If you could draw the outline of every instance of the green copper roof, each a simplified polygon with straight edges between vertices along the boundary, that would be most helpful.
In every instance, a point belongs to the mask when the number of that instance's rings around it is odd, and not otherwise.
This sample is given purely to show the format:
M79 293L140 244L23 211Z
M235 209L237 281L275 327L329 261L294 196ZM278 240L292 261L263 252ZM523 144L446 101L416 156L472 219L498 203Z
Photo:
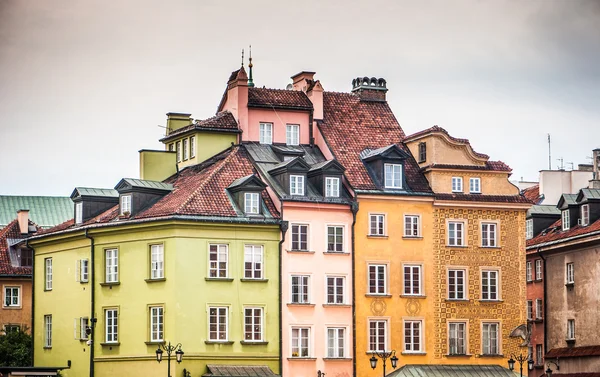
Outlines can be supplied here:
M406 365L387 375L389 377L514 377L518 375L505 368L498 365Z
M80 196L104 197L118 197L119 195L117 191L113 189L96 188L80 187L76 187L74 193L78 192Z
M73 203L69 197L31 196L0 196L0 227L4 227L17 217L17 211L21 209L25 209L29 210L29 217L31 221L44 228L52 227L72 218L73 218Z

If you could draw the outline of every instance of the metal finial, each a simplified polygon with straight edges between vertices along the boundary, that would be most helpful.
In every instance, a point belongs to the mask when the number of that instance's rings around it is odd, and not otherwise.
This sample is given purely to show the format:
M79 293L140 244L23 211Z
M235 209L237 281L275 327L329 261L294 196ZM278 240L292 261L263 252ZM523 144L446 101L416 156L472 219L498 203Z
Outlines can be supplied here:
M244 64L244 49L242 49L241 56L241 65L243 68Z
M253 65L252 62L251 49L251 45L249 45L249 71L248 86L250 87L254 87L252 69Z

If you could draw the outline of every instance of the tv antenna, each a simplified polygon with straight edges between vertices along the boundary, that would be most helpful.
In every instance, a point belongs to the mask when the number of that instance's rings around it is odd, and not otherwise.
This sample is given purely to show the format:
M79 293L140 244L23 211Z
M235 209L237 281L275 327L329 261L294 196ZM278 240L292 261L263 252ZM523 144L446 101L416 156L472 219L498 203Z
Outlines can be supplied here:
M559 158L556 160L560 162L560 163L557 168L560 170L564 170L564 160L561 156L561 158Z
M550 133L547 134L548 144L548 164L549 162L548 169L551 170L552 170L551 165L551 138Z

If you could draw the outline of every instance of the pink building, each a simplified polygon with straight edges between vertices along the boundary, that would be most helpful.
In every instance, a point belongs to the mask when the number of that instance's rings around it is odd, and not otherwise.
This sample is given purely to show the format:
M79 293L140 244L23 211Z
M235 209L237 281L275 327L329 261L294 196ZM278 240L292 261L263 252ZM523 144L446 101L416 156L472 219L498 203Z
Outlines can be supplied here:
M292 77L294 90L254 88L243 67L231 75L218 111L231 111L242 131L238 140L245 147L261 179L268 184L267 190L288 225L281 250L281 371L283 376L314 377L319 370L329 377L350 377L353 373L353 354L352 239L354 215L357 209L353 204L352 194L346 183L343 166L334 159L318 133L317 123L323 116L323 90L319 82L313 80L314 72L302 72Z

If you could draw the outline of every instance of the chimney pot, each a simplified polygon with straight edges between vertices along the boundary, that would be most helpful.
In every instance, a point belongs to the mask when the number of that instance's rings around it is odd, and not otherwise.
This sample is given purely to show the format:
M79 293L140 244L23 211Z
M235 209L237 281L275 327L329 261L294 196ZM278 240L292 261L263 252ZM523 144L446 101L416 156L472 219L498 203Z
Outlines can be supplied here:
M29 230L29 210L25 209L21 209L17 211L17 218L21 234L28 234Z
M387 84L385 79L381 78L371 77L372 78L366 77L359 77L352 80L352 92L359 96L363 101L368 101L385 102L386 100Z

